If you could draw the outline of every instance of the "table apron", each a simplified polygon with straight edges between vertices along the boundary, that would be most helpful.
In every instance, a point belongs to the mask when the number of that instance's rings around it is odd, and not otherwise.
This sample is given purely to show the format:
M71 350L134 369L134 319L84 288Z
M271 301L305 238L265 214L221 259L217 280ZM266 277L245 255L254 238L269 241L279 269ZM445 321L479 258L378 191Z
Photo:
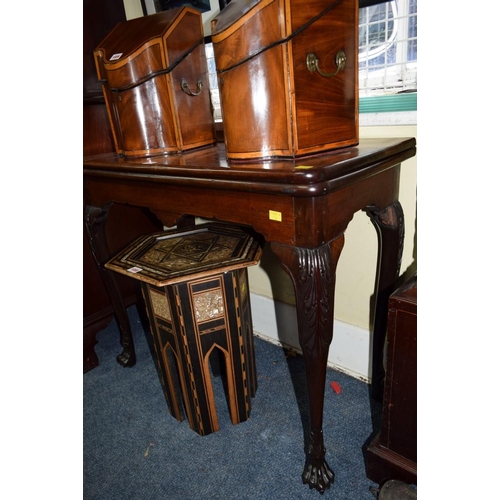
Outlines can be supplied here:
M87 172L84 177L85 204L103 208L108 203L120 203L148 208L168 227L174 226L183 215L190 215L251 226L265 237L266 241L310 248L315 248L335 238L344 232L354 213L369 205L374 205L384 209L398 199L400 164L328 193L306 197L283 194L270 194L241 190L229 190L203 187L172 184L134 177L107 177Z

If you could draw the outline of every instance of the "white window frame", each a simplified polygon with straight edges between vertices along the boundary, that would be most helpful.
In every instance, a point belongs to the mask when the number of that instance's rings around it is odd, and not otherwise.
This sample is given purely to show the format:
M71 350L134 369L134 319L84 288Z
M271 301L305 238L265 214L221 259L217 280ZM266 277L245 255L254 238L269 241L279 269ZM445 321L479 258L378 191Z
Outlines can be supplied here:
M388 14L392 12L394 17L385 19L386 26L389 22L393 22L393 29L386 41L367 53L361 49L366 46L360 33L359 76L360 97L382 94L393 93L404 90L417 90L417 61L407 61L409 18L409 0L393 0L367 8L367 23L360 26L367 26L365 33L369 33L369 26L384 22L380 20L370 24L370 11L385 9ZM382 65L375 69L367 69L366 62L394 47L396 51L394 63Z

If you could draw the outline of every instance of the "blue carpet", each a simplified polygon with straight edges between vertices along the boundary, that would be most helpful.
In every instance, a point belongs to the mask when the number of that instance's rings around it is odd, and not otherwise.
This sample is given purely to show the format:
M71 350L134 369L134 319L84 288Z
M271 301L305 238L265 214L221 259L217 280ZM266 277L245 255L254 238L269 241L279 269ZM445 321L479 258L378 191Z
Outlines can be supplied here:
M324 434L328 463L335 473L335 483L322 495L302 484L301 475L305 458L303 450L304 421L307 407L303 359L299 356L290 356L282 348L255 338L258 390L253 400L250 419L235 426L231 424L219 376L214 383L220 431L203 437L190 430L187 420L179 422L169 414L146 336L135 306L128 309L136 346L137 364L132 368L123 368L114 359L121 350L115 321L98 334L96 350L100 365L83 376L84 500L220 500L300 499L375 500L368 487L377 486L366 477L362 449L373 430L369 393L367 384L329 368L325 389ZM338 382L343 390L337 395L330 386L331 381Z

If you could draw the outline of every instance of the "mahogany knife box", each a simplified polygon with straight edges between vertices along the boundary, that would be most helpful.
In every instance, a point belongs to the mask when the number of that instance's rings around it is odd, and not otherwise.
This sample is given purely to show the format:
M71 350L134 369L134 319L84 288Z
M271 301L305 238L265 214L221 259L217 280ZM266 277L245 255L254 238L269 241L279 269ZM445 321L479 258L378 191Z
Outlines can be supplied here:
M141 157L180 152L216 143L215 129L212 111L201 12L188 7L181 7L119 23L93 51L98 77L101 82L117 154L129 157Z
M236 160L263 160L274 157L293 158L359 144L358 105L358 0L233 0L211 23L212 39L216 64L225 137L228 158Z

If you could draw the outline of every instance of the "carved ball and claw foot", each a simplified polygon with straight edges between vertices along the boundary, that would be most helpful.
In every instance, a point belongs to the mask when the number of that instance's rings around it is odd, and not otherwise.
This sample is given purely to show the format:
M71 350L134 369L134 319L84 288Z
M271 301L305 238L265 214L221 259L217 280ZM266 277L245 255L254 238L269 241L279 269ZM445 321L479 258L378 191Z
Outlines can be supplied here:
M323 437L321 432L319 435L319 439L315 439L313 431L311 434L312 443L309 448L308 454L302 477L303 484L308 484L310 489L316 488L322 495L334 481L334 473L330 468L325 459L325 449L323 443Z

